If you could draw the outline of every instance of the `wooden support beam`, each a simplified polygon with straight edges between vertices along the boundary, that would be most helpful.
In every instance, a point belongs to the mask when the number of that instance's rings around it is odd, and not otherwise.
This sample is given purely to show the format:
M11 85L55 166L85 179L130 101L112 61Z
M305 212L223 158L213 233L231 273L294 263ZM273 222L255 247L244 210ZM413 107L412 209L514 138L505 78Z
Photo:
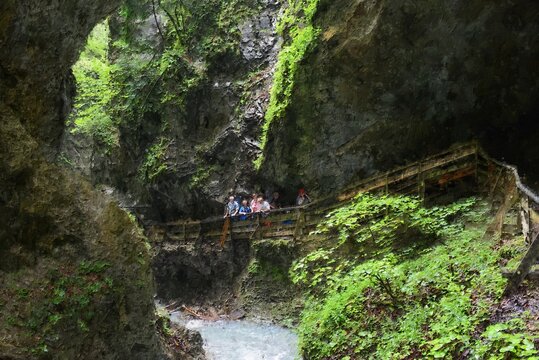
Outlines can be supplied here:
M528 274L531 268L536 262L539 256L539 234L536 234L533 239L532 243L529 247L527 252L519 265L517 269L508 282L505 292L506 295L509 294L518 288L518 287Z

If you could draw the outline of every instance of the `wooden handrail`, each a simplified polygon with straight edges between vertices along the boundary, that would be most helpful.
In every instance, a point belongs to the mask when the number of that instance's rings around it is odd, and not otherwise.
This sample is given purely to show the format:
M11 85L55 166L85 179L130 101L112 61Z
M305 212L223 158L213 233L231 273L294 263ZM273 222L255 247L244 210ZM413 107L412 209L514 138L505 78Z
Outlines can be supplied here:
M505 170L514 178L516 188L535 205L539 205L539 195L523 183L516 167L489 157L480 147L477 142L471 142L442 152L413 163L395 168L389 171L377 174L348 186L343 190L324 197L302 206L293 206L271 210L267 215L256 215L256 218L252 217L248 223L234 222L228 231L243 236L248 235L247 239L252 239L256 232L259 236L270 235L265 225L261 225L260 221L269 223L274 222L279 228L274 231L274 236L290 236L294 238L308 231L318 220L318 216L322 216L332 209L340 206L352 200L356 194L383 188L388 194L390 185L395 185L415 178L419 181L426 180L425 176L433 178L440 175L434 170L440 168L448 173L461 170L466 164L470 168L470 163L467 159L463 165L463 160L470 156L474 156L475 171L472 172L477 175L477 167L481 159L490 164L496 165L500 170L500 177ZM530 225L526 236L532 240L527 252L519 266L517 272L513 274L508 284L506 292L516 288L529 272L532 264L539 254L539 236L536 231L536 227ZM193 239L192 235L195 231L191 226L196 226L196 232L201 236L203 224L222 223L225 219L221 216L214 216L201 220L191 220L170 222L162 225L176 229L177 233L183 233L184 240ZM254 222L258 223L250 235L249 228ZM278 216L286 213L292 213L290 219ZM306 216L316 217L312 220L305 220ZM282 223L286 221L293 221L294 225ZM177 231L177 227L182 227L181 231ZM208 234L216 231L212 228ZM520 208L525 212L529 209ZM449 163L453 165L448 169ZM408 188L412 185L408 185L404 188ZM397 192L398 188L392 190Z
M307 212L311 210L317 210L321 204L330 203L328 207L320 209L322 211L333 208L331 206L342 206L343 202L350 201L356 195L348 196L353 192L370 191L382 187L387 187L388 184L411 178L418 175L418 171L424 173L436 168L475 154L479 148L476 142L471 142L453 148L423 159L414 163L398 167L389 171L366 178L357 183L347 187L343 190L337 193L323 197L303 206L295 206L276 209L271 210L267 215L268 221L276 214L294 211ZM223 216L215 216L200 220L175 221L164 224L166 226L175 226L216 223L224 221ZM365 188L368 184L373 185L365 190ZM379 184L377 182L384 182Z
M512 165L505 163L489 157L483 150L479 150L479 154L485 159L501 167L502 167L511 172L515 180L516 187L521 191L536 204L539 204L539 196L535 192L522 182L521 178L516 167Z

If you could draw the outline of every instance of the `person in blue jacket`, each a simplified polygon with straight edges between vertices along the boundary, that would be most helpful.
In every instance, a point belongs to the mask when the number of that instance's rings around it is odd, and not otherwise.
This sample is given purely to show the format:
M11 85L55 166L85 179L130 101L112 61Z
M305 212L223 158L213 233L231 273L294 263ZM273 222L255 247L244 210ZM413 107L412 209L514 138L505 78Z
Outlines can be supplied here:
M247 220L252 212L252 210L248 203L248 201L247 199L243 199L242 204L239 209L240 220Z

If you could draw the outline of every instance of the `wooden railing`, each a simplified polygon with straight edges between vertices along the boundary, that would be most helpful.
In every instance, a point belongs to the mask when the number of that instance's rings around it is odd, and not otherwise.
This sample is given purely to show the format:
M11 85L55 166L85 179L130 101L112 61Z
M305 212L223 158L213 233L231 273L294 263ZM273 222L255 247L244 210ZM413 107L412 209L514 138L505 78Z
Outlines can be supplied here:
M505 291L506 294L516 290L529 273L533 266L537 264L539 257L539 197L536 193L523 183L517 171L516 167L496 160L491 158L480 149L479 152L480 159L487 162L489 167L497 169L497 173L496 178L492 186L491 193L494 192L501 178L505 176L509 177L513 183L516 198L512 201L517 204L518 212L518 222L516 225L519 231L525 236L528 247L515 272L506 274L509 280Z
M228 239L239 240L262 239L295 239L309 234L328 212L349 202L359 193L372 192L414 194L424 198L427 187L441 189L451 182L465 178L474 177L477 182L484 178L490 187L489 194L496 192L501 178L509 177L513 179L518 199L519 217L518 228L526 237L529 247L516 272L508 275L509 280L506 292L513 291L527 275L539 256L539 196L523 183L516 168L492 159L475 142L461 145L414 163L364 179L349 186L344 191L324 197L305 206L276 209L265 215L256 214L243 221L238 218L234 218L226 234ZM197 221L188 221L182 220L151 226L150 231L161 236L153 236L154 239L159 238L165 241L194 242L201 239L218 242L223 232L224 219L221 215ZM499 211L499 221L502 225L506 211Z
M256 215L244 221L234 218L228 231L228 236L233 239L284 238L293 239L311 232L325 215L330 211L350 201L359 193L378 191L389 193L415 194L421 197L425 196L426 184L442 187L453 180L477 175L477 160L479 149L476 143L468 143L419 161L360 181L347 187L344 191L324 197L302 207L292 207L273 210L267 215ZM201 238L210 239L218 239L222 234L224 220L222 216L217 216L198 221L186 221L182 220L153 226L151 231L161 233L168 240L188 242Z

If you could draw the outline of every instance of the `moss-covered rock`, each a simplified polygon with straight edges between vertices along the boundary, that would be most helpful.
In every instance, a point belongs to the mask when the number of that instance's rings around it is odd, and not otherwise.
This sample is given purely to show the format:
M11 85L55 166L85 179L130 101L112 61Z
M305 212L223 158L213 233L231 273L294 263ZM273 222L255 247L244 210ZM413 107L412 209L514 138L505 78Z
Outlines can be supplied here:
M79 176L52 163L69 108L70 69L92 27L118 5L120 1L47 1L35 0L30 2L2 1L0 8L0 161L0 358L103 359L157 359L165 356L156 332L153 299L153 285L147 245L140 231L120 208L105 195L94 190L90 184Z
M222 197L231 191L250 191L255 175L251 163L258 153L259 127L263 121L273 69L280 44L275 28L281 1L252 0L185 2L163 1L153 7L145 1L138 0L130 2L110 18L111 37L110 60L113 70L110 86L115 94L108 104L101 104L117 126L119 145L107 155L107 147L95 142L81 140L86 134L70 135L65 138L63 150L66 159L84 172L95 183L103 183L132 194L139 201L151 206L146 216L161 220L180 216L203 217L220 210Z

